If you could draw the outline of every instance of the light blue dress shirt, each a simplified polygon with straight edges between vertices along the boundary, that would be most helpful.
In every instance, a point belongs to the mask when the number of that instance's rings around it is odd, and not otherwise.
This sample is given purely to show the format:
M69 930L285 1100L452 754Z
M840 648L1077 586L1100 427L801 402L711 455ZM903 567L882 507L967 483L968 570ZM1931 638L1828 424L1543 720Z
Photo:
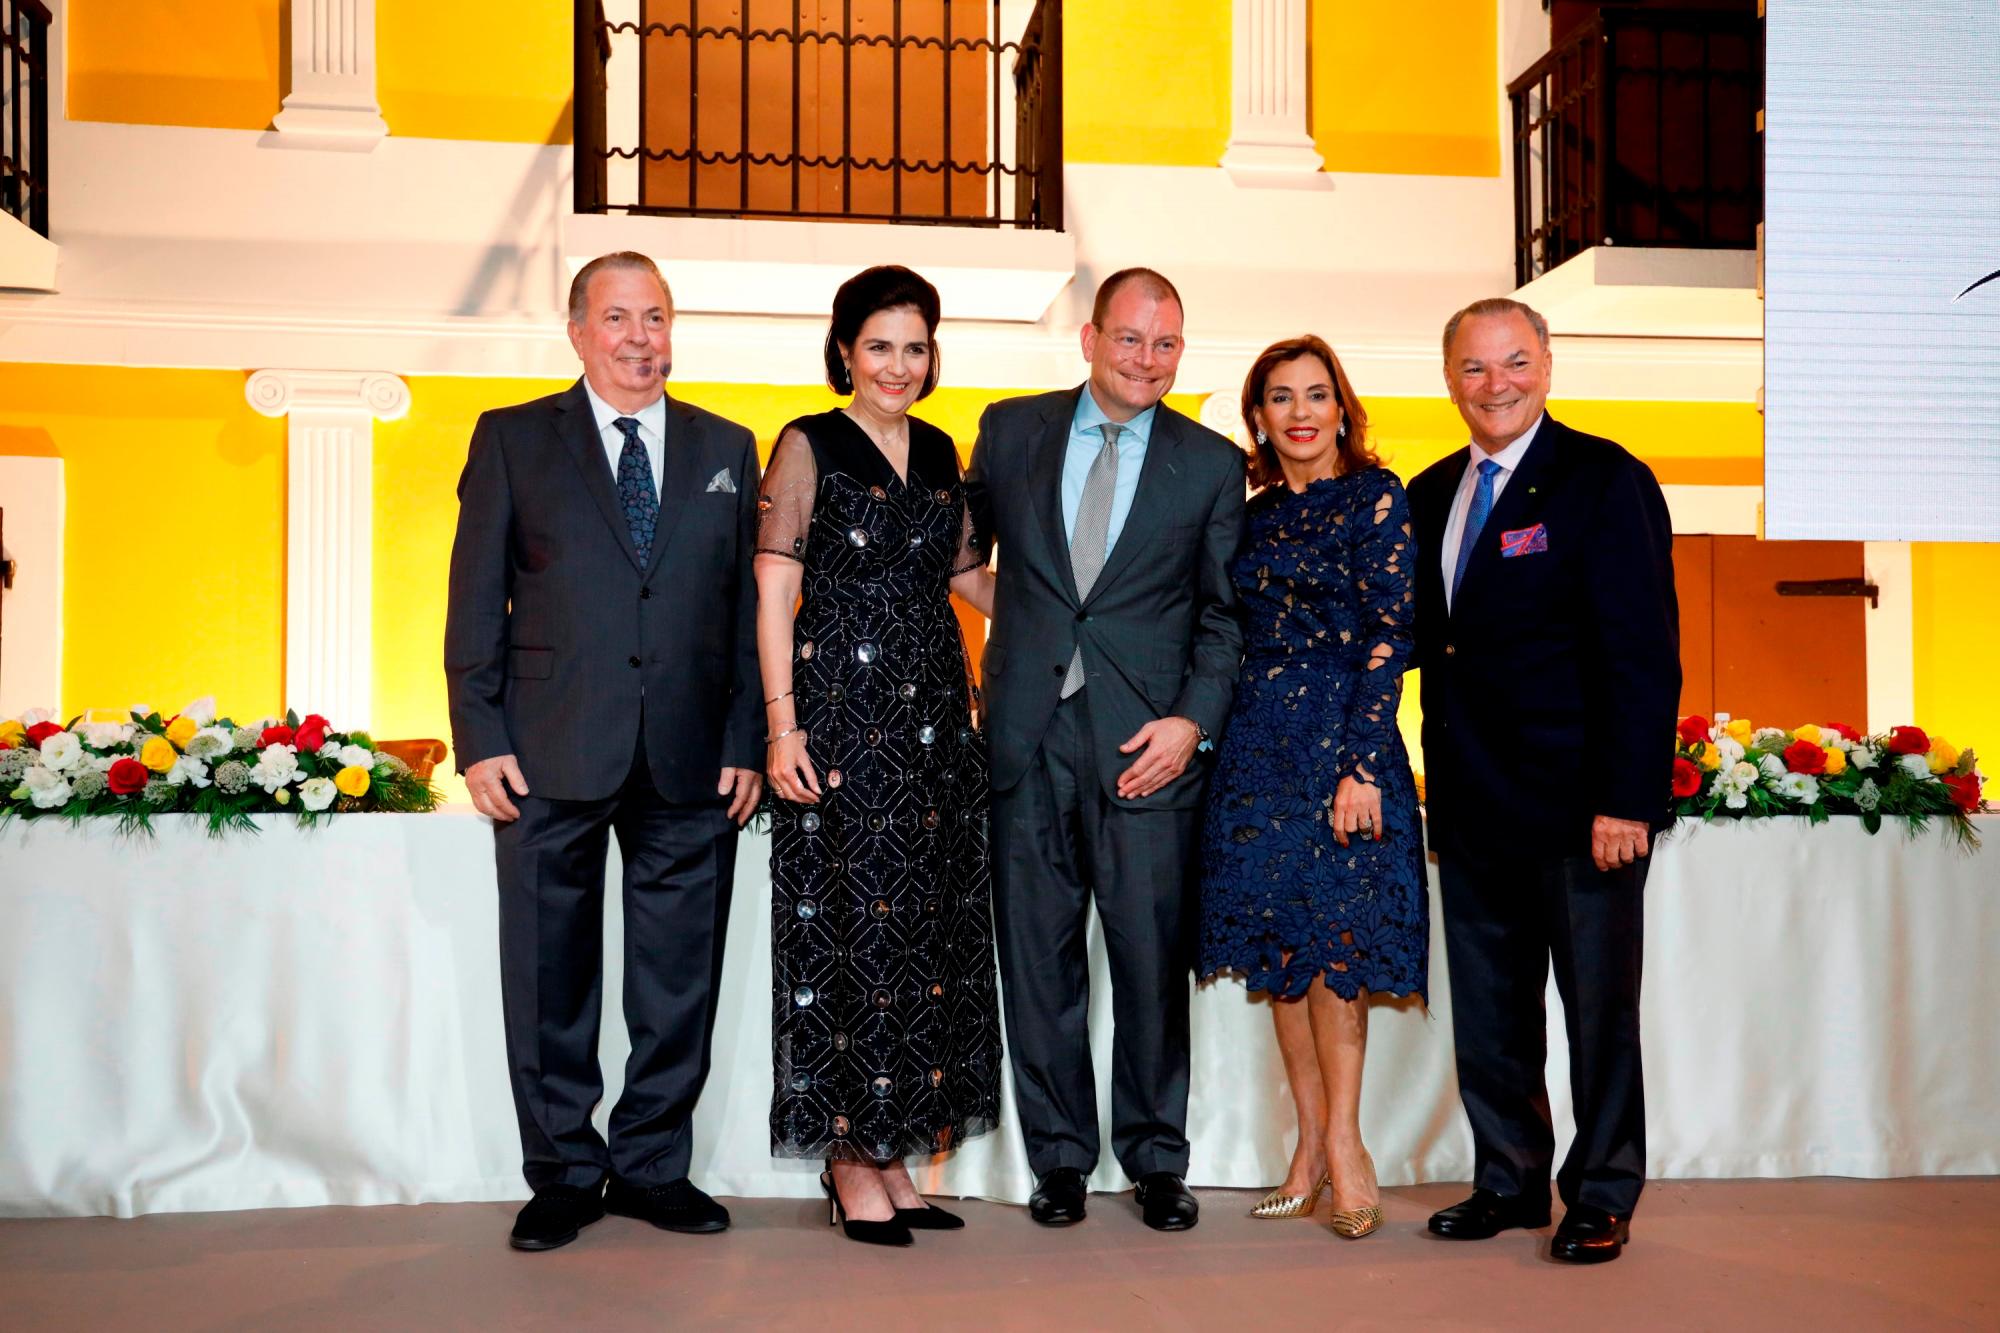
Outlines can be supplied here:
M1080 393L1064 458L1060 495L1066 537L1073 537L1088 470L1104 445L1103 433L1097 427L1111 419L1100 409L1087 384ZM1114 547L1130 512L1149 443L1151 427L1157 410L1154 406L1125 423L1118 442L1119 465L1108 527L1106 555Z

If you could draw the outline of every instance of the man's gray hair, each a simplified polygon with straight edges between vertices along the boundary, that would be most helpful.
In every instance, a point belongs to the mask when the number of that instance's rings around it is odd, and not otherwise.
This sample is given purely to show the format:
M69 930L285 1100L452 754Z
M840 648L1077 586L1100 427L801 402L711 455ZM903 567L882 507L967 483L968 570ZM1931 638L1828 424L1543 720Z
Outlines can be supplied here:
M1547 350L1549 343L1549 330L1545 317L1525 303L1506 297L1493 297L1476 301L1451 316L1444 328L1442 343L1443 355L1448 362L1453 339L1463 320L1469 317L1518 314L1527 320L1535 332L1542 349Z
M583 324L588 316L588 290L590 282L599 272L618 269L640 270L649 273L659 284L667 299L668 313L672 314L673 300L670 288L656 263L649 256L633 251L620 251L599 256L584 264L573 278L568 297L568 317L571 323Z

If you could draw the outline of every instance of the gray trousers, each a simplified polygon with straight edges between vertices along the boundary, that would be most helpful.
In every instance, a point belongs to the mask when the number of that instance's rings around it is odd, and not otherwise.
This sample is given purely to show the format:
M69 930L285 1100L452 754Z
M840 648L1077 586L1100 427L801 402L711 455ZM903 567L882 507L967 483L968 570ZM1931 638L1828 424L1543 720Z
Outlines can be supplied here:
M1189 1080L1189 991L1192 966L1192 886L1199 809L1157 811L1122 808L1105 791L1093 756L1086 689L1059 704L1034 761L1018 785L994 794L995 911L1006 1029L1016 1101L1031 1168L1038 1177L1060 1166L1091 1173L1099 1157L1098 1112L1088 1026L1087 909L1094 896L1104 933L1113 990L1113 1152L1131 1178L1155 1171L1186 1172L1190 1152L1185 1130Z

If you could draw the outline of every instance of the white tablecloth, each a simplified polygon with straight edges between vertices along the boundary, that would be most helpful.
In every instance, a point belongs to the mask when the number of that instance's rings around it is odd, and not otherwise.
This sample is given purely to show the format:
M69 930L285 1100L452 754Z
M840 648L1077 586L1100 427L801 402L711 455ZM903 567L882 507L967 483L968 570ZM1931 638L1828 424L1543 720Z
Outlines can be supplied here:
M8 825L0 840L0 1214L96 1214L525 1197L503 1055L490 829L476 815L431 816L352 816L313 832L268 819L261 836L214 841L175 819L152 841L114 837L108 826ZM1679 830L1658 855L1648 887L1644 1008L1651 1175L1662 1177L2000 1173L2000 971L1986 965L2000 933L2000 819L1984 818L1985 852L1966 857L1939 836L1867 835L1851 820L1812 830L1795 821ZM813 1167L768 1158L769 974L767 842L748 834L741 849L712 1079L697 1113L694 1179L723 1196L814 1194ZM1195 993L1191 1184L1261 1188L1280 1178L1289 1154L1291 1113L1265 1007L1228 981ZM1434 950L1432 1011L1385 1001L1373 1013L1362 1118L1384 1184L1469 1178L1470 1138L1456 1099L1444 958ZM1020 1201L1031 1187L1009 1099L1001 1128L920 1173L928 1190ZM1107 1073L1111 1023L1101 947L1093 935L1093 1032L1101 1081ZM627 1049L614 1000L601 1050L611 1104ZM1552 1000L1550 1074L1559 1121L1567 1118L1560 1018ZM606 996L619 995L617 893L609 895ZM1124 1183L1108 1152L1093 1184Z

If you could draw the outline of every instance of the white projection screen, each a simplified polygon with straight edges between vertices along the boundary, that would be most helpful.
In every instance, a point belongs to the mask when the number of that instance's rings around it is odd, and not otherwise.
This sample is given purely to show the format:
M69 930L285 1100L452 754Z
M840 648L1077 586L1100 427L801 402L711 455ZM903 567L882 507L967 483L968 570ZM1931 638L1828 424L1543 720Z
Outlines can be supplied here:
M2000 0L1770 0L1767 11L1765 535L1782 539L2000 541L2000 97Z

